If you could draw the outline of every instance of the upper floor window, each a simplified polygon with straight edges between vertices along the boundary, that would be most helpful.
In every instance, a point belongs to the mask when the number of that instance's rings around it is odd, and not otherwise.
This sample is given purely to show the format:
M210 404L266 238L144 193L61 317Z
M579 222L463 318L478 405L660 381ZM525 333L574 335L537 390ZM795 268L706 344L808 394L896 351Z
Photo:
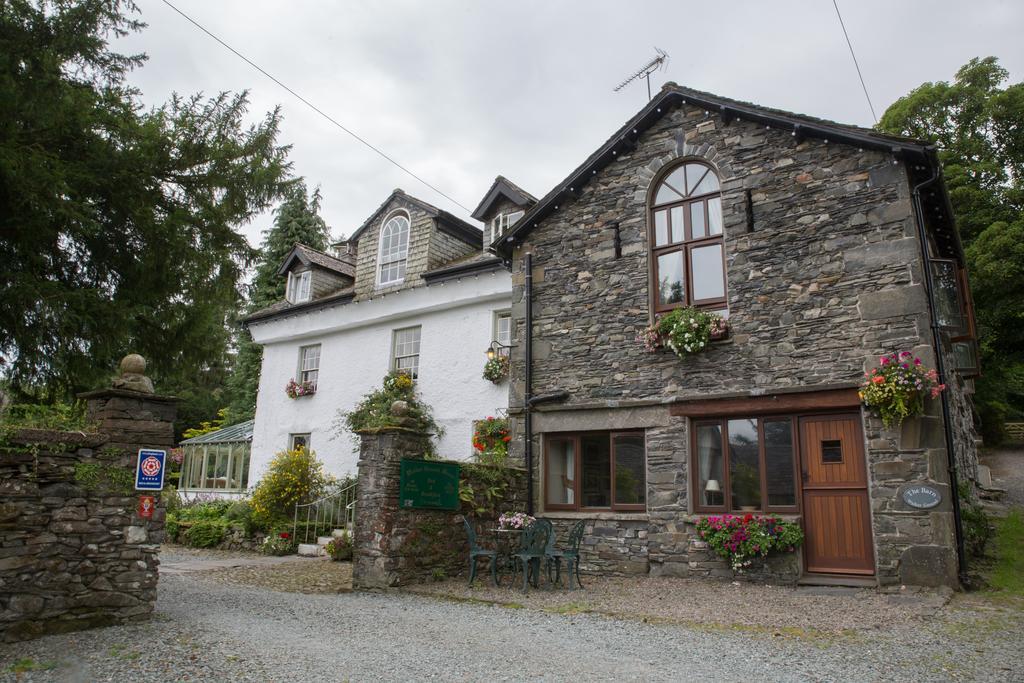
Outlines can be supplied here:
M304 383L309 382L315 388L317 384L321 350L321 344L300 347L299 372L299 382Z
M496 340L500 345L497 351L499 355L505 356L509 356L512 339L511 329L512 325L511 311L497 311L494 313L493 332L493 340Z
M404 280L407 264L410 228L410 221L407 215L400 213L391 216L385 223L381 230L378 258L378 285L382 286L400 283Z
M300 273L289 272L286 293L286 299L292 303L299 303L309 301L311 297L311 271L308 270Z
M724 308L726 303L726 288L721 197L719 179L713 170L704 164L691 162L679 165L660 181L654 192L650 212L650 238L653 281L652 296L655 313L689 305L713 308Z
M393 338L392 370L408 372L414 379L418 376L421 330L420 326L395 330Z
M519 220L524 216L525 212L521 210L512 212L500 214L492 220L492 226L491 243L503 235Z

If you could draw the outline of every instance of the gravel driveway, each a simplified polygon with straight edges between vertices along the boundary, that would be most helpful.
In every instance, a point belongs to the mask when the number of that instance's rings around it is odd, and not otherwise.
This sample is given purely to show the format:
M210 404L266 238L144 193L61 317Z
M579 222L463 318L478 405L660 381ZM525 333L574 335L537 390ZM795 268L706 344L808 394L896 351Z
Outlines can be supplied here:
M156 617L145 623L50 637L26 643L0 646L0 680L49 681L205 681L470 680L550 680L871 681L1024 680L1022 612L978 597L959 597L939 615L818 641L735 627L647 623L589 614L570 614L461 602L404 593L299 594L240 585L215 579L216 571L161 575ZM46 668L16 674L12 669Z

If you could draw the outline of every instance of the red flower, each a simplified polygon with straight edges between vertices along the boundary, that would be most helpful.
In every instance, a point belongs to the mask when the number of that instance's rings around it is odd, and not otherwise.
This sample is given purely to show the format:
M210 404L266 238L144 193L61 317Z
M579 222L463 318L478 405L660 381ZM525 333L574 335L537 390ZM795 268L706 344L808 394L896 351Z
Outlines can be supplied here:
M750 512L743 516L743 521L745 524L750 522L753 518L753 516Z
M279 532L279 537L283 539L287 539L290 538L290 534L287 532Z
M508 442L511 440L511 437L506 435L502 439L503 441Z

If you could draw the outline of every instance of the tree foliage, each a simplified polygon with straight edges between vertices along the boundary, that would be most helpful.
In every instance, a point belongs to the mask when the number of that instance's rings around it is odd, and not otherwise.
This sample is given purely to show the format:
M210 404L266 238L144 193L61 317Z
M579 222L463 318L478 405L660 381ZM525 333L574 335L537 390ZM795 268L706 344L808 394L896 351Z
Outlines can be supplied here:
M277 143L280 115L276 109L254 124L247 123L248 95L223 93L210 98L174 95L165 105L146 112L124 77L145 58L112 52L107 40L144 27L126 15L136 11L133 3L120 0L50 1L0 1L0 250L4 260L0 275L0 363L15 392L53 400L102 383L127 351L144 354L159 390L183 394L186 422L212 417L217 405L212 391L224 381L230 335L227 322L240 303L240 280L254 252L236 228L270 205L290 186L287 148ZM201 408L189 417L192 399Z
M250 313L281 301L285 298L286 278L277 275L282 263L297 242L321 251L327 250L330 241L329 228L319 214L321 198L318 188L310 196L304 184L299 183L290 189L287 198L275 211L275 219L272 227L264 231L255 273L245 310ZM248 330L239 330L238 335L238 352L232 373L228 381L228 425L251 419L254 415L262 360L262 347L253 342Z
M985 437L998 442L1005 417L1024 413L1024 212L1024 90L1022 82L1003 87L1010 74L992 57L973 59L958 71L953 82L925 83L890 106L879 123L880 130L932 140L938 144L958 228L964 241L969 275L978 319L984 376L978 382L977 404L982 417Z

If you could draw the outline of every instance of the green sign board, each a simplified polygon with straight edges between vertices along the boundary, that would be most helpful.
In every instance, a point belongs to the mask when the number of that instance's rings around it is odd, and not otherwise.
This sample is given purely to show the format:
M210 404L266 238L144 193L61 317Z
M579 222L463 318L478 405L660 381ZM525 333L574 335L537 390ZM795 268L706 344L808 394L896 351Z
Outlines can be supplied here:
M402 460L400 467L400 488L399 495L401 508L424 508L448 510L457 510L459 506L459 483L460 467L457 463L422 460Z

